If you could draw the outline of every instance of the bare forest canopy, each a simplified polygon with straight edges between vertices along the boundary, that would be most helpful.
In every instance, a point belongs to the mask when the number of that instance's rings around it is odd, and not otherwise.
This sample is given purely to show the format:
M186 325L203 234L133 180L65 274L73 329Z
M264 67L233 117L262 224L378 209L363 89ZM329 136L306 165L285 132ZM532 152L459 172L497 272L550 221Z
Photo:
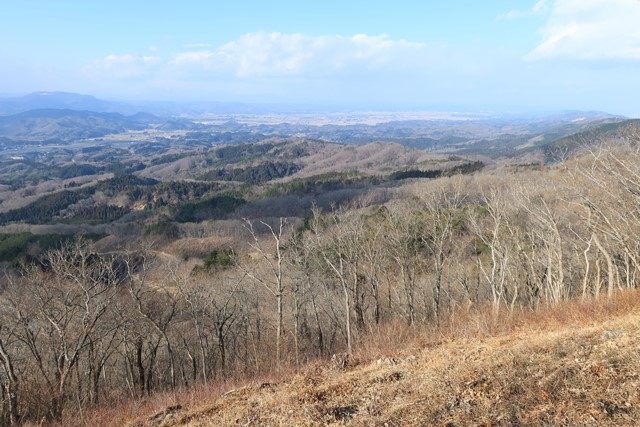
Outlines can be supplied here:
M394 322L420 328L442 326L459 312L498 314L552 307L572 299L612 298L620 289L636 289L640 282L640 161L638 121L597 114L574 113L533 119L509 118L386 122L379 124L321 125L178 119L145 114L44 109L0 116L0 329L0 423L55 422L102 405L178 389L267 374L341 353L352 354L365 344L374 330ZM95 102L71 97L68 102Z

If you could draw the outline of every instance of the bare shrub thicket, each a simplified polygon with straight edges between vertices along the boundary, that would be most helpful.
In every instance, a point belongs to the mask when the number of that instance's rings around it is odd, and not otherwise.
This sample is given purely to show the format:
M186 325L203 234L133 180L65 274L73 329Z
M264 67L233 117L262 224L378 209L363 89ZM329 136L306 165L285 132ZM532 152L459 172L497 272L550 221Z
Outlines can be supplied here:
M488 310L496 316L513 311L551 307L574 296L583 299L611 297L617 289L637 288L640 266L640 154L634 147L605 147L550 170L444 178L424 184L404 199L373 207L368 202L324 213L318 210L302 224L284 220L267 222L247 221L243 230L247 250L239 251L233 267L191 276L145 249L113 254L96 254L82 241L47 254L42 263L5 276L0 295L0 341L1 423L55 419L68 412L81 412L96 404L269 371L341 351L353 352L385 324L442 325L461 313Z

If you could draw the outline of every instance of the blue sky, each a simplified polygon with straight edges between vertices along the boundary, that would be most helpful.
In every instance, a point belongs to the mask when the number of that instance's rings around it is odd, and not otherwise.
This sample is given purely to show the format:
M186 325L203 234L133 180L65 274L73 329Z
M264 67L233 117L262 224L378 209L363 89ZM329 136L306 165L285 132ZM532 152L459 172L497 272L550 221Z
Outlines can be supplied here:
M603 110L630 115L640 115L640 5L640 0L396 1L133 1L3 0L0 20L0 94L16 94L42 90L61 90L93 94L105 98L162 100L197 100L311 104L396 109L435 108L560 110L567 109Z

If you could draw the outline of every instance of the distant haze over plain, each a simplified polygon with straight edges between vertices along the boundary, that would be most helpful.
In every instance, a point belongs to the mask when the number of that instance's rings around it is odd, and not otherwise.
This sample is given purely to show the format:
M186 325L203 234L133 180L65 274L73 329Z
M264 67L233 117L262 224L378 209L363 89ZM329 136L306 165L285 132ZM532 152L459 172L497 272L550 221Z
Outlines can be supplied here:
M174 102L107 100L88 95L64 92L54 92L42 91L24 95L0 97L0 115L9 115L37 109L67 109L83 111L114 112L129 115L144 112L165 116L180 116L189 117L204 123L219 123L229 120L250 124L267 124L286 123L310 125L339 124L375 124L396 121L416 120L421 121L461 121L506 118L513 120L555 116L574 116L578 118L582 115L591 119L612 116L608 113L593 111L549 111L511 107L503 109L475 109L456 106L441 106L407 109L392 109L381 107L336 106L291 104L200 102Z

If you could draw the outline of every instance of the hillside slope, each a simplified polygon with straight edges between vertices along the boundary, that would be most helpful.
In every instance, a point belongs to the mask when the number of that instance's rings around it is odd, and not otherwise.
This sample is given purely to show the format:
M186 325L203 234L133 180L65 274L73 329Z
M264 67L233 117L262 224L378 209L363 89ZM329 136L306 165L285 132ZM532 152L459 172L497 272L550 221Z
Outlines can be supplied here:
M640 140L640 120L635 119L611 123L607 123L561 138L541 147L547 160L552 161L556 161L586 149L592 148L604 143L618 143L637 144Z
M482 339L454 339L419 350L405 350L394 357L387 357L345 368L332 364L317 364L282 382L256 384L231 390L209 403L185 408L175 406L138 421L133 425L317 425L338 424L394 426L403 425L635 425L640 421L640 313L637 308L609 320L568 322L561 326L525 326L514 333Z

